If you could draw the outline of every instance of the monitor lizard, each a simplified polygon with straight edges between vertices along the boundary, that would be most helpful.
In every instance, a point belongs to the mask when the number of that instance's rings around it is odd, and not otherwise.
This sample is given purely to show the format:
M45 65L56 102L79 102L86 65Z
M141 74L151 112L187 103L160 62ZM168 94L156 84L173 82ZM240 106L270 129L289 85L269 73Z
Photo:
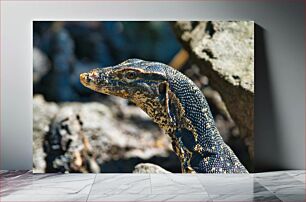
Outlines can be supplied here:
M173 149L180 159L183 173L248 173L247 169L244 167L231 149L223 140L214 122L214 120L206 100L200 89L185 75L171 67L162 63L146 61L138 59L129 59L117 65L103 68L97 68L85 73L80 74L80 81L84 86L97 92L121 97L130 100L147 113L171 138Z

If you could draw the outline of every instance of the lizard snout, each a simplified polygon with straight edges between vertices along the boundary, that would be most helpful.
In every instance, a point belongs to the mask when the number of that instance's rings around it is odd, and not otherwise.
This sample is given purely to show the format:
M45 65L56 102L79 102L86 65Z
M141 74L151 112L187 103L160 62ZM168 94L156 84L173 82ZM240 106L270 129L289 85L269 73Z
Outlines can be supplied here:
M86 84L87 82L87 84L91 82L91 81L94 82L98 80L99 80L99 75L96 71L92 71L94 72L84 73L80 74L80 80L81 82Z
M89 74L87 73L83 73L81 74L80 75L80 79L81 83L83 83L84 84L89 82Z

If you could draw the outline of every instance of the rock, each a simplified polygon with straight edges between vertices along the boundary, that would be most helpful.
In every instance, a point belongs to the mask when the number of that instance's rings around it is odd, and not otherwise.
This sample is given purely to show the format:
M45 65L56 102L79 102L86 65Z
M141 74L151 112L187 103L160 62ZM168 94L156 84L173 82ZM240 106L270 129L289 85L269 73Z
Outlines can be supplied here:
M39 95L35 95L33 101L33 156L33 172L44 172L46 165L44 158L45 158L45 154L43 150L43 145L44 135L48 130L49 132L49 125L51 121L56 114L58 112L59 108L55 103L51 102L45 102L43 96Z
M61 108L51 123L50 130L46 133L44 143L44 150L47 155L46 158L47 165L46 172L64 172L68 170L70 172L101 172L97 164L93 159L93 149L89 143L88 139L84 134L83 123L80 117L79 110L78 106L73 104Z
M164 169L157 165L149 163L141 163L137 165L136 165L134 170L133 173L148 173L163 174L172 173Z
M253 157L254 153L253 133L254 109L254 22L240 21L206 21L202 22L175 22L173 26L177 36L182 43L185 49L189 52L191 59L200 69L200 73L208 77L211 86L220 93L232 118L238 126L240 131L241 136L245 141L249 149L250 156Z
M143 162L150 162L154 163L159 162L158 164L175 171L180 170L180 162L172 150L169 138L157 125L153 123L147 115L136 106L129 105L122 99L114 97L107 97L99 102L84 103L74 102L68 102L57 105L43 101L42 96L34 96L34 105L41 103L40 108L45 107L56 106L56 115L54 112L43 115L51 117L45 121L47 126L44 130L39 130L36 136L41 138L36 138L34 151L35 156L39 156L42 146L42 141L44 144L43 157L39 158L45 160L45 168L36 169L37 172L84 172L132 172L136 164ZM37 114L39 110L34 110L34 117L38 118ZM34 122L34 125L39 123Z

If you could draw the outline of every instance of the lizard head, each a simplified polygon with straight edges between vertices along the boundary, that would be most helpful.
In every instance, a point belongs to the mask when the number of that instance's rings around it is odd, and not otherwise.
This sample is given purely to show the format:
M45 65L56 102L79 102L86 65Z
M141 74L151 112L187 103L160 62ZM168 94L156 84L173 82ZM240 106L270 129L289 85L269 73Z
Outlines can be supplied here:
M80 74L80 80L83 85L97 92L103 93L105 94L118 96L123 98L130 99L133 101L140 95L150 98L154 98L159 96L164 87L165 81L167 80L161 63L149 62L137 59L129 59L118 65L109 67L101 68L97 68L85 73Z
M165 122L167 119L167 106L168 98L166 93L169 88L165 71L166 65L161 63L144 61L137 59L129 59L118 65L104 68L100 68L94 69L86 73L80 74L80 80L83 85L97 92L121 97L130 100L152 117L155 122L160 123L161 121Z

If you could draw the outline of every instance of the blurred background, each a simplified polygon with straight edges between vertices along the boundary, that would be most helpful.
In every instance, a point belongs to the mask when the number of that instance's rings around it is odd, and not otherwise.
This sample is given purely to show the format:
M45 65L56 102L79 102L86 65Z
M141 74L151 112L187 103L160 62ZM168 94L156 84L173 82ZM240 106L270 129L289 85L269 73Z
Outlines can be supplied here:
M200 88L206 97L222 137L251 173L253 169L253 142L246 133L248 133L236 124L231 115L229 108L222 99L219 91L211 86L209 76L202 72L203 67L197 63L180 37L187 31L197 30L211 38L218 31L221 25L208 22L191 22L180 24L173 22L81 22L74 21L66 22L34 21L33 26L33 89L34 93L33 108L33 170L40 173L49 172L99 172L103 173L158 172L181 172L179 159L172 150L170 140L157 125L153 123L149 117L137 107L125 100L120 98L96 93L82 86L79 81L79 74L97 67L105 67L115 65L129 58L136 58L168 64L182 72L192 79ZM210 51L203 51L207 55L213 58ZM226 28L234 29L231 25L226 24ZM231 49L225 49L222 51L231 51ZM240 109L242 114L245 109ZM199 29L205 25L204 29Z

